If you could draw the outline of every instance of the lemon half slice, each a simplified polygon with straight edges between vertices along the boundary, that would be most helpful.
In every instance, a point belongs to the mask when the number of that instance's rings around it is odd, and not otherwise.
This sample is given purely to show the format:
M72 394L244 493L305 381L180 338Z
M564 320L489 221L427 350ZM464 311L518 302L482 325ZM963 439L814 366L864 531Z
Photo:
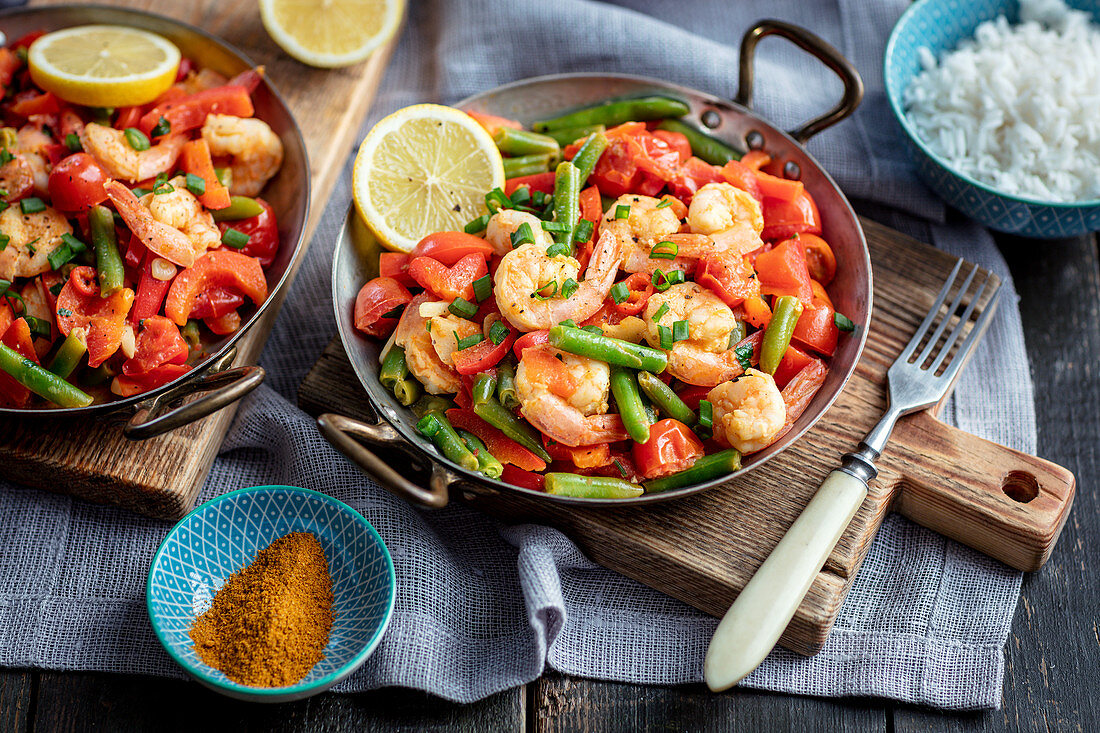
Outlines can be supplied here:
M370 52L390 39L397 30L404 7L404 0L260 0L261 17L264 27L279 46L291 56L308 65L325 68L348 66L365 60Z
M426 235L437 231L460 230L469 222L486 212L484 197L492 188L504 186L505 179L502 158L491 137L475 120L457 109L433 104L420 104L401 109L377 123L362 142L355 161L353 175L353 197L359 213L385 247L407 253Z
M28 64L31 77L38 86L71 103L97 107L116 107L147 104L174 84L180 60L180 52L176 46L161 36L134 28L105 25L89 25L75 27L49 33L36 40L28 50Z

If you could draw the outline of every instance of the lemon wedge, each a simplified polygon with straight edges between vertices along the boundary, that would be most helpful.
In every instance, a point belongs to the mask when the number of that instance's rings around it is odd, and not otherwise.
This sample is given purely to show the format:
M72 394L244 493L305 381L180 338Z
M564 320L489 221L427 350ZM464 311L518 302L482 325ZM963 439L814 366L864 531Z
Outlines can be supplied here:
M404 0L261 0L260 7L263 25L279 46L291 56L308 65L325 68L348 66L365 60L372 51L390 39L396 33L404 8Z
M174 84L180 60L180 52L176 46L161 36L134 28L105 25L89 25L69 28L43 35L30 46L27 59L31 78L40 87L71 103L97 107L116 107L147 104Z
M426 235L437 231L458 230L487 211L483 197L493 188L504 186L505 180L502 158L491 137L477 122L460 110L435 104L420 104L404 108L383 119L374 126L360 145L353 169L353 197L360 215L384 246L395 251L408 252Z

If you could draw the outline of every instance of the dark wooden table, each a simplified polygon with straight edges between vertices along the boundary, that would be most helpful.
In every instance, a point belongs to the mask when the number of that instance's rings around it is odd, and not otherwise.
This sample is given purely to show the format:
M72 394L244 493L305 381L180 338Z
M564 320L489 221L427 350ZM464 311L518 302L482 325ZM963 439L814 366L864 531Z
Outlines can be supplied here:
M1071 469L1079 479L1077 498L1059 545L1045 570L1026 577L1008 645L1002 710L982 713L950 714L881 700L815 699L739 690L713 696L703 686L645 687L572 678L550 673L533 683L466 706L449 703L420 692L392 689L353 695L326 694L298 703L270 706L231 701L190 682L121 675L0 670L0 731L45 730L148 730L230 728L237 730L367 730L372 731L471 730L500 731L649 730L692 731L818 730L854 731L1001 730L1100 731L1100 575L1087 564L1100 553L1099 483L1100 467L1100 257L1095 236L1072 240L1047 242L1008 238L998 240L1016 280L1035 388L1039 454Z

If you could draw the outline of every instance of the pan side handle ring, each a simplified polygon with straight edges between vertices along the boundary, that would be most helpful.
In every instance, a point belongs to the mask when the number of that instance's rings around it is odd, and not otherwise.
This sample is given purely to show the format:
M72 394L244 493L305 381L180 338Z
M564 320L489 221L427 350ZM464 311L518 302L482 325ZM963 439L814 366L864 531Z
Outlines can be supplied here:
M835 107L788 133L801 144L806 144L813 136L852 115L862 100L864 89L862 80L854 65L833 46L818 36L801 27L778 20L762 20L746 32L742 39L740 48L738 93L734 101L747 108L752 109L754 77L754 58L756 46L761 39L770 35L777 35L789 41L813 56L834 72L842 81L844 88L842 99Z
M319 431L327 441L393 494L417 505L428 508L441 508L446 506L449 500L449 486L456 478L452 473L438 463L433 463L432 472L428 488L424 488L400 473L361 441L368 441L374 444L401 448L403 440L399 433L389 425L382 422L373 425L338 414L324 413L317 418Z

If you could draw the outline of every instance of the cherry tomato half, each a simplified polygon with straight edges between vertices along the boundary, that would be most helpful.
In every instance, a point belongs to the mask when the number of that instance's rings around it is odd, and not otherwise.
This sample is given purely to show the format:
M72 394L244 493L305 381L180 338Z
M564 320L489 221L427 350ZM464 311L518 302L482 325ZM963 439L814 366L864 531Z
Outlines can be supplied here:
M427 235L417 244L409 254L409 261L421 256L428 256L449 267L454 265L465 256L472 253L481 254L487 261L493 253L492 246L484 239L463 232L451 231L442 231Z
M649 441L641 444L635 443L632 450L634 461L642 475L647 479L668 475L690 468L698 458L704 454L703 445L688 426L672 418L665 418L651 426Z
M354 322L357 329L369 335L385 339L398 324L398 317L383 317L396 308L406 305L412 300L412 296L407 289L395 280L387 277L377 277L364 284L357 295L354 310Z
M48 177L48 188L51 201L57 209L67 212L81 212L104 201L107 197L104 185L110 179L93 157L85 153L76 153L61 160L54 168Z

